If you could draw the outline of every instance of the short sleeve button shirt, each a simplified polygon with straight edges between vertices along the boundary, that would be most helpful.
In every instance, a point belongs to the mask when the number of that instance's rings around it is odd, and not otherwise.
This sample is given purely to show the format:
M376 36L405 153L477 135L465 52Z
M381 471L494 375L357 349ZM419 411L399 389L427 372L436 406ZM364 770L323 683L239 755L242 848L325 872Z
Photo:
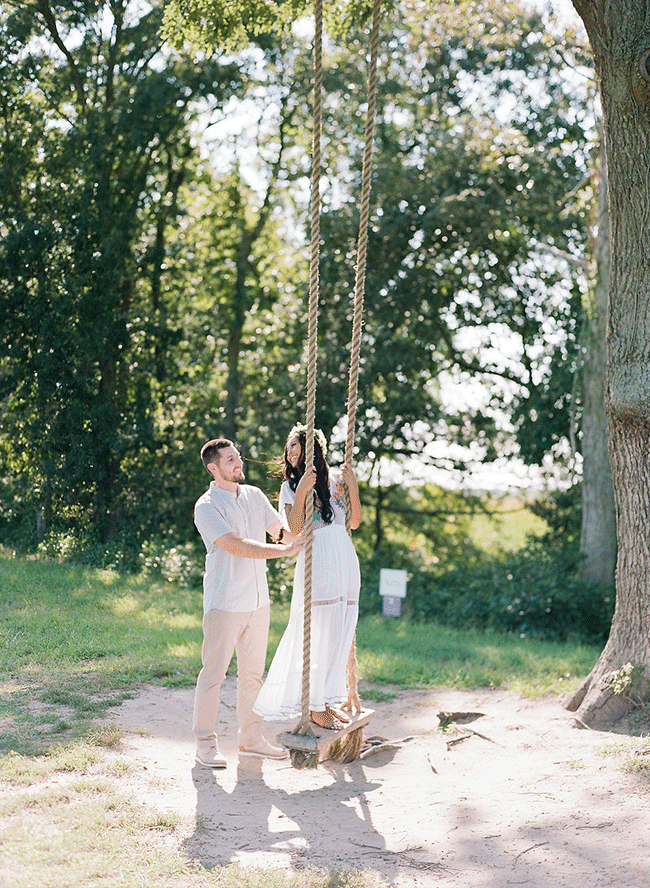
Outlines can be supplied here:
M232 612L249 612L269 604L269 598L265 559L250 558L235 556L214 543L228 533L234 533L237 537L265 542L267 530L278 522L279 515L261 489L242 483L236 493L222 489L213 482L208 490L195 502L194 521L206 547L203 606L206 614L211 608Z

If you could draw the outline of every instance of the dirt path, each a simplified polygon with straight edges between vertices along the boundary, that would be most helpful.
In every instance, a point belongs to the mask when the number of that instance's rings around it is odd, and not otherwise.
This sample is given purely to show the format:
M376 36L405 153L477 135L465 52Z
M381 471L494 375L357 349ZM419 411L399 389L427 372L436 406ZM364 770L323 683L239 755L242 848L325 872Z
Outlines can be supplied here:
M555 698L532 701L502 691L399 691L391 702L372 704L376 712L367 734L404 742L348 765L322 764L315 770L296 770L287 762L237 761L235 730L235 684L229 676L224 688L221 712L221 749L230 761L227 770L214 772L195 766L190 728L193 691L149 688L111 713L110 721L127 731L124 746L133 763L129 779L140 797L156 807L180 812L191 824L181 850L189 858L208 864L237 862L256 867L326 866L375 869L392 888L505 888L522 884L530 888L647 888L650 884L650 794L635 776L621 771L621 760L632 741L628 736L577 729L571 716ZM439 731L439 712L482 713L453 733ZM287 725L266 725L270 739Z

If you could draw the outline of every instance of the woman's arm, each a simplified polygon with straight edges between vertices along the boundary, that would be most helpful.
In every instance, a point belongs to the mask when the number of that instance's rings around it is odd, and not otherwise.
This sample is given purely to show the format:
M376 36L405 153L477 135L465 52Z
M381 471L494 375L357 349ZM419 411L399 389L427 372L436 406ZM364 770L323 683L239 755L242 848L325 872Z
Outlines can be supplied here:
M307 497L314 488L316 479L316 470L313 468L304 473L297 486L293 505L286 504L285 511L290 530L294 534L299 534L303 529L305 522L305 504Z
M347 464L344 464L341 469L342 480L348 491L350 502L350 528L357 529L360 525L362 513L358 483L353 468Z

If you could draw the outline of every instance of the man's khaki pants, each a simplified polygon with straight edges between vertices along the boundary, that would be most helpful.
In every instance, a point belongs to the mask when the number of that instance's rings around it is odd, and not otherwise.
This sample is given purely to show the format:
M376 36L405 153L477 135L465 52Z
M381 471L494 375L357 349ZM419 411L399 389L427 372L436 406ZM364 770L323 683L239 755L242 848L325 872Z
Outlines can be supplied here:
M262 685L268 639L270 616L270 605L251 612L235 613L212 609L203 618L202 668L199 674L195 693L193 727L198 752L208 752L217 746L217 723L220 688L234 652L237 652L237 692L238 744L241 749L255 747L262 739L262 719L253 712L253 706Z

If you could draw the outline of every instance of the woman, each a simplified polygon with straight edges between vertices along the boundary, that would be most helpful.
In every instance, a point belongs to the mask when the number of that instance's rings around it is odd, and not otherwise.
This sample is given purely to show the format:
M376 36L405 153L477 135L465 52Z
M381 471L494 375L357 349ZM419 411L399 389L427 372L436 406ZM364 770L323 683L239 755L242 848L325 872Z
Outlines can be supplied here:
M323 433L316 429L314 444L314 467L309 471L305 470L306 429L300 423L291 430L284 450L283 481L280 493L280 512L292 534L302 532L305 521L305 503L309 494L314 496L312 555L310 699L310 718L320 727L338 730L350 719L337 708L348 700L346 669L357 623L360 580L359 564L354 547L345 527L346 502L345 489L350 493L350 526L356 530L361 520L361 507L357 480L351 467L345 464L341 470L330 469L325 459L326 445ZM295 571L289 623L281 640L254 709L266 720L277 720L294 717L301 714L304 598L304 550L299 555Z

